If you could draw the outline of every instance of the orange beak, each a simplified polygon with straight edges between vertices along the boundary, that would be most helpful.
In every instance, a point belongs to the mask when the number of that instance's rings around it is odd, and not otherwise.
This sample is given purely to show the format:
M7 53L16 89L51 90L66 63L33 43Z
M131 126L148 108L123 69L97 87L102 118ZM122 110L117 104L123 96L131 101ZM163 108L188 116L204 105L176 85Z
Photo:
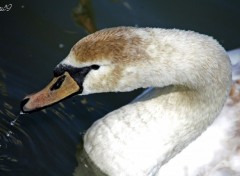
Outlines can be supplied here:
M21 105L21 109L23 113L27 113L42 109L45 107L49 106L60 101L65 98L70 96L76 94L80 89L79 85L76 82L70 75L67 71L64 74L58 77L53 78L53 80L42 90L36 93L27 96L22 100Z

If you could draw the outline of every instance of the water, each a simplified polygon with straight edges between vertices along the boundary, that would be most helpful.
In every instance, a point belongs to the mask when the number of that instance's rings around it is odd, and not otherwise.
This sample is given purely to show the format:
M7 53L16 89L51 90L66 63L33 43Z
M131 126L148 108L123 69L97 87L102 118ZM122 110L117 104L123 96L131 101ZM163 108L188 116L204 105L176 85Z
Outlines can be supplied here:
M16 123L20 116L20 115L24 115L23 114L21 111L18 116L12 121L10 123L11 126L14 126Z
M90 31L107 27L126 25L188 29L211 35L218 39L226 49L232 49L240 46L240 26L239 22L240 10L240 2L223 0L207 1L171 1L167 2L156 0L149 1L139 0L94 0L90 3L84 4L85 11L81 11L77 0L67 1L33 1L25 0L11 1L0 1L0 7L12 3L12 8L8 11L0 11L1 22L0 27L0 175L19 175L27 176L33 174L37 176L44 175L59 176L72 175L77 166L83 171L81 175L102 175L95 172L95 168L90 167L84 153L82 159L77 160L75 155L82 152L82 136L93 122L107 113L129 102L142 91L141 90L131 93L90 95L83 97L78 96L74 97L47 109L36 113L19 115L19 104L23 97L32 92L37 91L47 84L52 77L52 71L56 64L62 60L68 53L73 44L86 35ZM79 16L90 19L90 23L79 24L83 21ZM73 15L73 11L78 14Z

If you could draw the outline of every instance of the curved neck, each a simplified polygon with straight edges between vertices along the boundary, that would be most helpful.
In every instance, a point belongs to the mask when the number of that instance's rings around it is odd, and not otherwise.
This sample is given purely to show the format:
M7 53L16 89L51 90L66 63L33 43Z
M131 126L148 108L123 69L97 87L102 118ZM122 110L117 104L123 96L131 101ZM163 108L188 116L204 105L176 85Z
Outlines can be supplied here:
M195 139L212 123L219 113L223 106L229 91L231 83L231 68L228 56L222 47L214 40L205 36L201 36L208 41L209 46L201 45L195 45L198 41L194 41L192 48L179 45L168 45L170 43L174 43L170 36L167 42L160 39L158 41L162 45L158 45L155 53L153 55L149 50L150 59L144 64L137 65L138 70L136 75L140 80L141 87L159 87L150 93L151 98L143 98L138 104L148 110L148 115L152 113L151 117L156 124L158 124L158 129L161 152L162 159L158 160L158 166L160 166L176 155L178 153L187 145ZM169 53L164 51L165 55L163 56L162 46L168 46ZM144 118L145 114L139 114L137 118ZM185 53L194 53L194 58L192 56ZM160 59L153 56L162 56ZM213 53L213 48L218 51Z
M204 35L188 32L174 31L168 33L155 31L155 34L150 36L148 32L141 31L141 35L148 36L140 48L145 48L147 55L142 61L133 62L126 65L121 73L121 78L115 91L127 91L142 87L156 87L155 89L136 101L108 114L102 119L96 122L89 130L85 136L85 142L84 147L89 156L97 165L101 170L110 175L114 175L117 173L124 173L121 175L153 175L159 168L183 149L187 145L200 135L213 121L221 110L227 96L231 82L231 66L227 55L223 48L213 39ZM103 132L105 137L96 137ZM97 151L105 151L104 154ZM97 145L102 142L104 145ZM104 142L108 143L107 147Z

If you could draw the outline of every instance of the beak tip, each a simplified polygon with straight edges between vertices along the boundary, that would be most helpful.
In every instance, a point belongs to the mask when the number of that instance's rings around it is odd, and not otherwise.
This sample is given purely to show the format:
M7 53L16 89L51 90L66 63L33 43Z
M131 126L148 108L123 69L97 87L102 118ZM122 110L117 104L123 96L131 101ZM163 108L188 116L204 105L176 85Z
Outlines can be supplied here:
M23 113L27 113L29 111L25 106L29 100L31 98L25 98L25 100L24 98L20 104L20 110L21 108L20 114Z

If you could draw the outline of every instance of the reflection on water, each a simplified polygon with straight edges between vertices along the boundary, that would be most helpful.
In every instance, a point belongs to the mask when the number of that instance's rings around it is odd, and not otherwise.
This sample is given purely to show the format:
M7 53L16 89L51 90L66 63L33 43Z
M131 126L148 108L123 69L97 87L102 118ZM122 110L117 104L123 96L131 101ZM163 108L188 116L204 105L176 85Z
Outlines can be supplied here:
M0 160L0 176L13 175L24 176L33 175L37 176L44 175L58 176L73 175L102 175L85 154L81 143L83 134L92 123L107 113L132 100L141 91L125 94L105 94L83 97L77 96L65 101L45 110L31 114L26 114L19 116L19 104L21 100L27 93L38 90L47 82L51 76L53 67L66 56L73 44L86 35L85 31L92 32L99 28L127 25L133 26L137 25L142 26L189 29L212 35L222 42L223 46L229 49L239 47L239 35L240 27L231 21L238 21L239 12L238 3L225 1L213 2L204 1L200 3L191 1L176 4L169 1L119 0L95 0L61 1L56 2L47 0L39 1L32 1L20 0L13 3L11 10L7 12L0 12L1 17L5 20L1 21L0 36ZM72 18L72 10L75 21L85 28L85 30L75 25ZM216 18L211 14L218 14Z
M76 23L84 27L85 29L88 33L92 33L96 31L96 26L95 22L94 17L92 6L91 0L80 0L79 4L74 8L73 13L74 21L75 19Z
M5 96L7 96L7 89L5 83L4 85L4 80L6 77L6 75L2 69L0 69L0 80L1 78L0 83L0 95Z
M74 171L73 175L76 176L93 176L106 176L106 174L105 174L99 170L99 169L90 159L85 151L83 147L83 141L81 141L81 143L77 146L77 150L76 157L78 161L78 164Z
M18 137L17 133L21 133L25 135L27 134L20 128L19 123L10 124L12 123L10 122L18 117L13 113L13 107L9 101L7 87L5 83L7 77L5 72L0 67L0 97L1 95L0 104L0 152L1 150L0 157L0 171L11 171L11 165L17 162L17 160L14 155L8 155L8 148L13 147L22 146L22 142Z

